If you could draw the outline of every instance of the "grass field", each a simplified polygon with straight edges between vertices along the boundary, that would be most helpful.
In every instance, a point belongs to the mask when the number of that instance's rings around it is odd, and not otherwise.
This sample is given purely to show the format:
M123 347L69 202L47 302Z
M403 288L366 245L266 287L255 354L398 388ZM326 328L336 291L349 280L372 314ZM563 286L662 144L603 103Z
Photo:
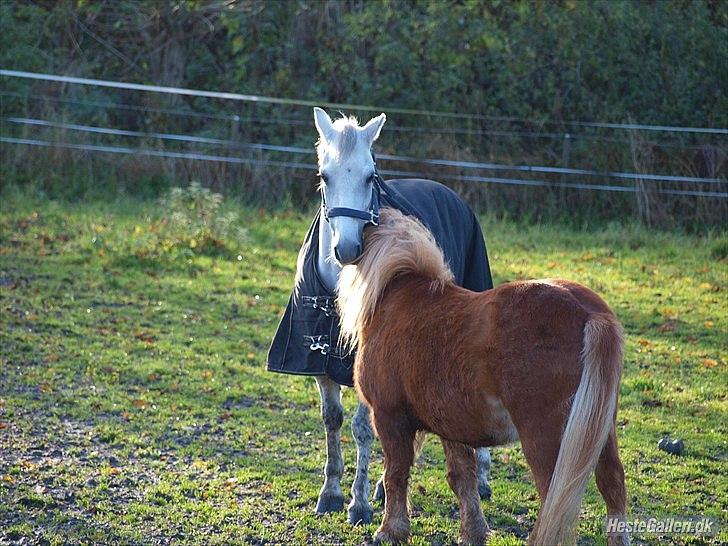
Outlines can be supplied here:
M356 544L370 536L382 517L379 506L372 525L351 528L344 512L317 518L313 512L324 465L324 438L315 386L311 379L265 372L266 351L291 287L296 253L310 217L298 214L243 210L237 223L246 227L218 243L176 239L162 220L165 211L155 202L69 205L16 198L3 201L0 226L0 544ZM559 276L583 282L601 293L619 315L627 330L626 368L620 393L619 438L628 484L631 515L710 515L724 528L717 538L635 536L635 544L728 542L727 272L725 235L703 237L648 232L640 227L612 225L584 232L548 225L533 226L483 219L495 281ZM533 526L539 503L519 446L493 449L493 499L482 504L497 545L521 544ZM412 474L413 544L451 544L458 536L457 504L445 481L441 446L432 438ZM581 544L604 544L601 529L605 507L592 482L587 492L580 526ZM657 449L658 439L667 434L685 440L685 455L672 456ZM347 488L351 483L355 447L347 428L344 440ZM349 388L343 395L349 416L356 400ZM382 472L378 447L372 477Z

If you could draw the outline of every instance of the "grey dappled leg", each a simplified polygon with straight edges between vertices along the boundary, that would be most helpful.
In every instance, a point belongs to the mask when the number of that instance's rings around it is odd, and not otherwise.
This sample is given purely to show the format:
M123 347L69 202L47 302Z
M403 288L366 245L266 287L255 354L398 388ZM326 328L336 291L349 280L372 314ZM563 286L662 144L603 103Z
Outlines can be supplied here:
M324 470L325 480L318 499L316 510L318 514L343 510L344 505L344 497L340 484L344 468L340 440L340 431L343 420L343 408L341 402L341 394L340 387L337 383L325 376L316 376L316 381L319 389L321 401L321 411L326 431L327 458Z
M457 496L459 501L461 523L460 544L477 545L483 544L490 530L484 518L480 504L480 498L476 481L477 463L476 450L470 447L460 443L444 440L442 441L445 452L448 471L447 479L450 486Z
M491 462L491 456L488 448L481 448L476 450L477 466L478 491L481 499L486 500L490 500L492 492L489 482Z
M373 433L368 408L360 402L359 403L352 421L352 431L357 447L357 460L355 477L351 488L352 500L348 508L348 519L351 524L369 524L372 520L373 510L368 500L370 485L368 471Z

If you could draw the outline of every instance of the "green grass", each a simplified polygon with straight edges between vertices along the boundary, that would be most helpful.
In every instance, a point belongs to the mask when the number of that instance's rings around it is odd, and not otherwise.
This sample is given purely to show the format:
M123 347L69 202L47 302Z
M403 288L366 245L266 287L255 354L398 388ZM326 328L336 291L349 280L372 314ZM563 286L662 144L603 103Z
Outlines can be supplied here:
M324 465L324 438L313 380L265 372L266 351L291 288L296 253L310 218L301 214L241 211L247 234L209 255L155 247L148 234L161 217L157 203L63 204L15 199L3 202L0 229L0 542L50 544L357 544L371 535L382 517L379 506L372 525L350 528L343 513L317 518L313 513ZM619 315L627 331L626 368L621 389L619 435L632 515L711 515L725 527L719 539L672 537L675 544L728 541L727 426L726 238L650 232L640 227L612 225L585 233L557 226L532 226L483 219L495 281L540 277L563 277L585 283L602 294ZM532 527L538 508L536 493L519 446L493 449L493 501L482 503L497 545L521 544ZM412 474L413 544L451 544L458 536L457 504L445 481L441 446L432 438ZM592 483L586 495L580 528L583 544L604 544L600 525L605 506ZM657 450L657 442L665 433L684 440L687 452L679 458ZM344 437L347 488L352 480L354 445L347 428ZM662 544L668 539L641 535L635 543ZM349 388L343 396L349 416L356 400ZM371 477L382 472L378 446Z

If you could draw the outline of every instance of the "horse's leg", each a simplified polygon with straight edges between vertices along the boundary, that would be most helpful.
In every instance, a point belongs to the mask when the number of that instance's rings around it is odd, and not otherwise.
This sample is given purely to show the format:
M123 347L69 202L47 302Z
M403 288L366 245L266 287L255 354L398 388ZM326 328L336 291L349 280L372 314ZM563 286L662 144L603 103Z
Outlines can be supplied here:
M616 430L612 428L605 446L599 458L595 471L596 483L606 503L608 517L624 517L626 511L627 495L625 481L624 470L619 457L616 434ZM630 543L628 533L609 533L608 538L608 546L625 546Z
M382 475L376 483L373 497L373 501L384 504L385 500L384 475Z
M422 451L425 441L427 437L427 433L423 431L420 431L416 433L413 444L414 458L418 459ZM376 502L384 503L385 499L384 476L382 475L376 484L373 500Z
M410 469L414 458L414 433L401 415L374 413L374 415L375 426L381 442L384 454L384 485L386 494L383 520L374 537L376 543L388 541L392 543L406 542L410 535L410 527L408 511L407 492Z
M478 491L481 499L486 500L490 500L492 493L491 487L489 482L489 478L491 463L491 456L488 448L480 448L476 450L477 466L477 473Z
M477 475L478 491L481 499L486 500L490 500L492 495L492 490L489 481L490 476L491 460L490 450L487 448L480 448L476 450L477 464ZM383 475L376 483L373 499L374 501L383 503L385 499L384 482Z
M443 445L445 452L448 470L447 479L450 486L457 496L459 501L461 522L460 543L465 544L483 544L490 530L484 518L480 504L480 499L478 483L476 478L477 468L476 454L474 449L461 443L443 440Z
M357 446L357 461L355 477L351 488L352 500L348 508L348 519L351 524L367 524L372 522L373 509L368 500L370 486L368 470L373 434L368 408L360 401L352 420L352 433Z
M541 509L546 499L549 487L554 471L561 443L561 435L564 425L563 417L555 411L545 413L538 418L523 424L518 430L524 455L531 470L539 496L541 505L534 529L538 528L541 521ZM529 546L552 546L533 542L534 534L533 530L528 540Z
M343 461L340 442L340 431L343 420L343 408L341 402L341 396L340 387L337 383L325 376L316 376L315 378L319 389L321 401L321 411L326 430L327 454L326 464L324 469L325 479L323 486L320 492L316 508L318 514L343 510L344 505L344 497L340 484L343 473Z

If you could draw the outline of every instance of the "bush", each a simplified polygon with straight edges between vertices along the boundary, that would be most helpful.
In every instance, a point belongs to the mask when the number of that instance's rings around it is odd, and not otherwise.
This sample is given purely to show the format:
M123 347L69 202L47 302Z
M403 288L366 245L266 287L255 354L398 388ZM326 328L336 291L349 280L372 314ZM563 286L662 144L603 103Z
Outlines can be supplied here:
M239 217L234 211L223 211L223 196L203 187L198 182L192 182L187 188L177 187L171 189L168 194L160 199L160 217L151 220L147 226L138 225L134 227L131 234L126 240L125 250L139 258L183 258L198 255L220 256L235 255L239 252L239 246L245 238L245 230L238 225Z
M211 249L225 249L225 239L238 238L242 236L241 228L236 227L237 215L233 212L222 212L223 196L203 187L198 182L192 182L187 188L175 187L161 201L164 210L168 216L166 220L168 227L168 233L174 246L179 246L203 253Z
M728 236L721 236L712 244L711 249L711 257L717 260L724 260L728 258Z

